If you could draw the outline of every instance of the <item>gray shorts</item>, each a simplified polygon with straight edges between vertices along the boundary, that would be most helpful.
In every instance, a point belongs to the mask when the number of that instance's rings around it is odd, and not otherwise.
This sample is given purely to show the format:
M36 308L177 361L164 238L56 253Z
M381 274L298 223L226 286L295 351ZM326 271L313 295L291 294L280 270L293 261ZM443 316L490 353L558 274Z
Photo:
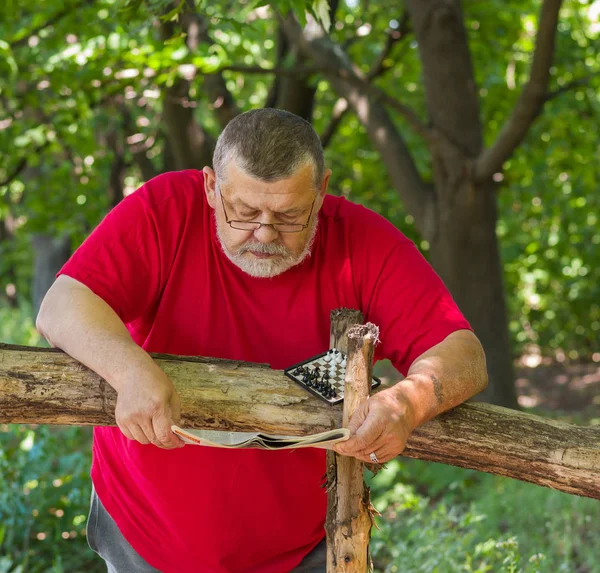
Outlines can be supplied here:
M106 562L108 573L162 573L157 569L153 568L133 549L123 536L112 518L101 503L93 486L92 492L89 517L87 523L87 538L89 546ZM326 543L324 539L315 547L291 573L326 573Z

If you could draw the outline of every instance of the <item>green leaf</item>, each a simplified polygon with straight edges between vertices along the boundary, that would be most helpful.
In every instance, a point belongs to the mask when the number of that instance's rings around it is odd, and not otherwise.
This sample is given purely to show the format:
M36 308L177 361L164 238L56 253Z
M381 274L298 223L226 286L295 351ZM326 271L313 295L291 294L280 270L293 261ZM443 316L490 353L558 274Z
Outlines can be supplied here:
M328 0L314 0L312 6L314 12L319 20L323 26L326 32L329 32L331 26L330 13L330 9L329 5Z
M177 17L182 10L184 6L185 2L185 0L180 0L179 4L174 7L174 8L164 15L160 17L161 21L166 22L173 20Z
M293 8L294 13L296 16L299 22L303 27L307 25L306 8L306 4L305 0L291 0L291 4Z
M0 40L0 60L4 60L8 66L10 73L11 79L15 78L18 72L18 66L14 58L10 45L6 41Z

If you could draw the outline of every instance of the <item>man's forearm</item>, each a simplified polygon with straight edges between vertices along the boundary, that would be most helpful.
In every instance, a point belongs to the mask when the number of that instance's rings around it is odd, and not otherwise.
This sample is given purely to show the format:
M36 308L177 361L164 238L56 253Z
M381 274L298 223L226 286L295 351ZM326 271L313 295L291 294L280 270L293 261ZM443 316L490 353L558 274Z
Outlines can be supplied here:
M128 371L136 371L151 370L159 368L147 353L132 340L127 329L120 319L106 303L83 285L67 277L59 277L46 296L41 306L37 322L38 329L50 344L59 348L97 373L119 392L120 381L128 379Z
M417 358L411 366L406 378L394 386L391 390L404 400L408 400L413 414L413 426L417 427L441 413L458 405L483 390L487 385L487 376L485 355L480 343L472 332L464 330L451 333L446 339Z

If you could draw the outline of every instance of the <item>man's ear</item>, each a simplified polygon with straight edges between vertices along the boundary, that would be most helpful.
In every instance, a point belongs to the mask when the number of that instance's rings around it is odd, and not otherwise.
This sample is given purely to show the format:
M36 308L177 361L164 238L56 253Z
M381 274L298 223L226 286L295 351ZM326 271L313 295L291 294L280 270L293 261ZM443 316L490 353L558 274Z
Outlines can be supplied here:
M325 196L327 192L329 180L332 173L331 169L327 169L322 180L319 192L320 198L322 201Z
M207 166L203 168L204 186L208 204L214 209L216 205L216 175L213 169Z

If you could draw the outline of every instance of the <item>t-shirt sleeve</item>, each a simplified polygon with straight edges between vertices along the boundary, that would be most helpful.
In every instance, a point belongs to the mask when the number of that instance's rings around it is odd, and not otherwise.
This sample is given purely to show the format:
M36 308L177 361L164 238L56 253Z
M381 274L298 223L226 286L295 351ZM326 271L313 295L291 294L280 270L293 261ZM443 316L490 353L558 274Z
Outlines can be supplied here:
M416 358L443 340L450 334L458 330L471 328L440 278L411 241L406 239L392 249L377 269L371 269L374 284L370 290L372 294L367 304L366 319L380 327L380 338L381 344L376 347L376 358L388 358L404 376Z
M161 250L159 245L157 225L152 213L144 199L146 188L141 189L122 200L105 218L69 259L57 275L65 274L84 284L107 303L114 310L124 323L129 323L146 313L157 300L163 278L161 270Z

